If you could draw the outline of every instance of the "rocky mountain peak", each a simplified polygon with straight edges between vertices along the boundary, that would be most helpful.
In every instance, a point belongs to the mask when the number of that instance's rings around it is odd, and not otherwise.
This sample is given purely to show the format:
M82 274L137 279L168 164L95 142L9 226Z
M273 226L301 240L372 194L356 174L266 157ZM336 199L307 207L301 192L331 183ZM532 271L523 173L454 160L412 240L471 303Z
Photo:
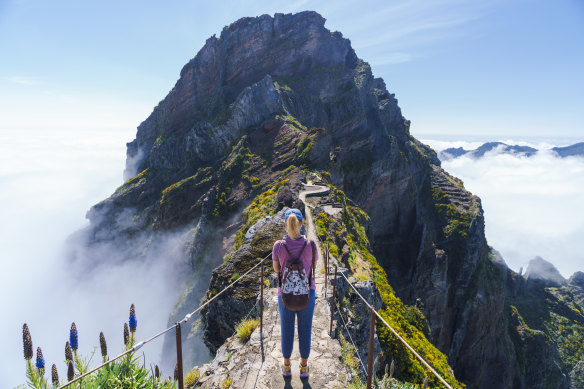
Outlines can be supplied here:
M584 272L578 271L577 271L570 277L569 282L572 285L578 286L584 289Z
M268 74L286 91L293 91L322 100L332 96L338 91L337 85L331 79L353 71L360 63L348 39L343 38L341 33L330 31L324 27L325 19L316 12L306 11L294 14L278 14L243 18L223 28L220 37L211 36L194 58L185 65L180 73L180 78L165 99L161 101L151 114L138 128L136 139L128 144L125 178L130 178L147 167L158 164L149 157L153 148L157 148L170 137L188 134L191 140L208 137L210 133L225 140L224 144L214 148L214 152L206 153L215 157L222 152L227 144L240 136L242 128L236 124L224 128L229 118L233 116L232 105L236 104L245 88L259 82ZM187 149L184 160L200 159L203 154ZM322 125L322 120L313 117L311 121L315 126ZM279 113L285 113L286 109L274 109ZM384 88L384 83L376 82Z
M529 262L525 275L525 277L528 281L531 280L539 280L550 281L554 283L561 284L565 283L566 281L553 264L538 256Z

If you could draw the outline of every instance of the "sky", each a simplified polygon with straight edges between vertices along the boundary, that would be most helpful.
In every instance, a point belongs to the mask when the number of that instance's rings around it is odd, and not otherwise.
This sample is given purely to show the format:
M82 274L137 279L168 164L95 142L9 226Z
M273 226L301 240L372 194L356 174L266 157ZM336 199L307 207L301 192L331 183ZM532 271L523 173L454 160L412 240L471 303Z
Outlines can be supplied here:
M320 12L327 20L328 29L341 31L351 42L358 55L370 63L375 76L384 77L390 91L396 94L404 115L412 121L412 132L419 136L500 136L581 138L584 122L584 75L584 3L579 0L527 0L345 1L229 1L213 2L191 1L79 1L1 0L0 5L0 130L94 127L134 129L173 86L183 65L197 53L206 39L240 17L310 9Z
M84 353L97 343L97 331L103 330L116 351L121 338L120 329L130 303L136 303L142 336L164 328L177 291L164 292L164 283L149 281L161 273L154 267L111 269L118 273L98 272L83 284L69 278L63 263L64 239L87 224L85 213L91 206L110 195L122 182L126 143L134 139L137 127L174 85L184 64L192 59L208 38L242 16L317 10L328 20L324 26L349 38L358 56L369 62L376 77L383 77L390 92L395 93L404 115L412 121L411 133L425 141L470 141L508 139L564 145L584 140L584 4L580 0L536 1L512 0L358 1L171 1L82 1L0 0L0 264L0 309L3 313L0 323L0 387L12 387L24 382L20 329L24 321L30 325L34 346L42 346L48 363L59 362L70 323L76 320ZM559 268L566 277L580 263L574 255L584 220L570 215L580 202L582 169L578 161L563 162L544 156L531 163L495 156L482 162L460 160L444 166L463 179L469 189L483 198L489 243L501 250L515 270L536 253L558 263L551 241L564 242L561 258L570 258L569 266ZM127 273L141 275L154 287L145 287ZM530 249L518 252L516 243L528 240ZM543 207L551 200L558 203L544 212L529 212ZM146 354L159 352L160 344L145 346ZM146 301L156 301L156 307L146 305ZM524 172L521 179L512 172Z

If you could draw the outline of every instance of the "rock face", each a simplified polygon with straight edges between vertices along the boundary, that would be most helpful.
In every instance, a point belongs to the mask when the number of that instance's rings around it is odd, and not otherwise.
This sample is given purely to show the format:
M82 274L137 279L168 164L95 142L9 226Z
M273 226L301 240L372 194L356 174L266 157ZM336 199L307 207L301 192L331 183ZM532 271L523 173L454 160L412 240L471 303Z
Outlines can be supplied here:
M554 284L559 285L564 284L566 281L561 275L554 265L540 257L536 257L530 261L527 269L525 275L525 277L528 281L533 280L540 280Z
M366 226L355 229L364 249L370 250L384 269L397 296L409 307L419 301L423 309L407 309L415 319L422 310L428 328L427 336L447 358L457 378L472 388L533 388L540 384L539 377L530 371L529 357L545 355L545 382L548 388L563 388L576 362L568 358L557 368L558 357L548 339L535 336L522 339L515 315L510 307L511 297L520 295L523 281L500 261L492 261L484 233L484 219L480 199L466 191L461 181L443 172L435 152L409 135L410 123L402 115L394 95L388 92L384 80L374 77L368 63L358 58L347 38L324 27L325 19L315 12L243 18L224 28L219 37L213 36L181 72L177 84L138 128L136 139L127 144L126 183L88 212L90 226L79 234L86 252L99 253L104 246L119 247L119 261L142 256L145 241L150 245L158 236L181 231L181 244L176 246L176 254L188 268L183 281L184 292L168 321L172 324L247 269L260 257L269 254L273 240L281 236L279 211L286 206L296 206L300 182L316 170L340 191L331 194L346 207L351 200L370 216ZM257 291L245 284L224 296L219 305L210 305L203 317L190 328L184 348L187 366L208 361L208 355L187 354L203 342L214 352L232 332L233 326L253 305ZM355 260L352 246L338 254L344 261ZM165 351L172 352L174 339L166 338Z

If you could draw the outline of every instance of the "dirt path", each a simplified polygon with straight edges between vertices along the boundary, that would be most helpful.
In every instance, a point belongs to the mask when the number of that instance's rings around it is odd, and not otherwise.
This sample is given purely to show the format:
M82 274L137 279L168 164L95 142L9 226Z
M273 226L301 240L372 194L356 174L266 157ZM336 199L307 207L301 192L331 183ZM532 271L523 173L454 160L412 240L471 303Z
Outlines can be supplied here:
M295 332L294 350L292 354L292 378L284 380L281 373L282 357L280 343L281 339L280 324L277 300L277 292L275 288L265 290L265 301L269 304L264 314L264 325L263 342L261 341L259 327L252 335L249 341L243 345L233 337L228 339L218 351L214 361L202 368L213 373L201 379L201 387L217 388L228 374L233 380L232 387L238 389L307 388L343 388L345 380L349 381L349 371L341 361L341 348L338 340L329 338L330 311L324 297L324 275L322 271L324 262L319 246L315 280L317 297L313 321L311 351L309 360L310 376L308 380L299 380L299 365L298 338ZM326 186L306 185L304 190L300 192L299 197L305 204L306 228L307 237L317 242L311 209L306 201L306 195L312 193L323 193L329 190Z

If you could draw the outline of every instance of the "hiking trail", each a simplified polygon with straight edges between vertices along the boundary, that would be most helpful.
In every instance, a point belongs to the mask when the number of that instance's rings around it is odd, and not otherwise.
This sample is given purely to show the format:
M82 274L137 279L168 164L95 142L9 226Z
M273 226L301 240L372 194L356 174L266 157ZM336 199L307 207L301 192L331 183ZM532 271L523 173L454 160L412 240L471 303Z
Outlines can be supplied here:
M305 225L307 238L316 242L318 254L315 270L316 299L311 338L311 351L309 359L310 378L301 380L299 376L299 356L297 331L295 330L294 350L291 357L292 369L292 377L284 379L281 372L282 363L280 322L277 298L277 288L264 288L264 303L265 309L263 319L263 343L261 340L259 327L253 332L248 342L242 344L235 336L228 338L218 351L213 361L200 367L201 377L195 387L219 388L228 375L232 380L232 388L237 389L308 388L343 388L350 379L349 369L341 360L341 347L339 341L329 336L330 316L330 309L324 298L325 277L323 269L324 261L313 221L312 209L306 197L326 194L330 189L326 186L307 184L299 194L299 198L305 203ZM339 212L333 207L328 205L326 211Z

